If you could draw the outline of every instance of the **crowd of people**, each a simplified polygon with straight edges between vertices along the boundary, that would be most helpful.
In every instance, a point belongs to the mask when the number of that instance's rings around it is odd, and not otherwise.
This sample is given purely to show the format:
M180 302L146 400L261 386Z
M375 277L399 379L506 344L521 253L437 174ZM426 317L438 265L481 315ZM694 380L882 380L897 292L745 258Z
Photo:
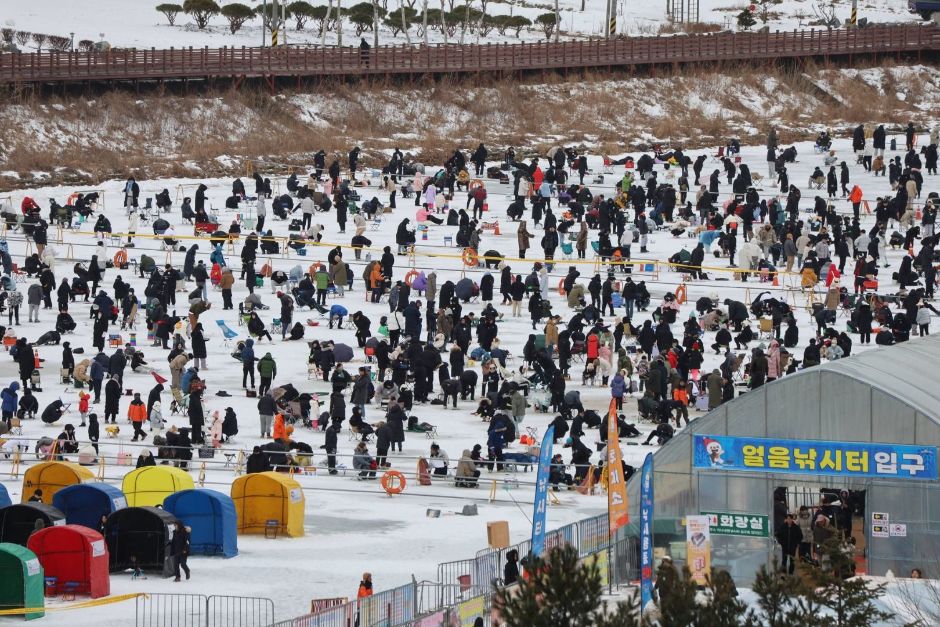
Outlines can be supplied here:
M603 478L608 420L616 418L620 437L649 445L666 443L696 416L787 374L851 355L858 345L889 345L930 333L936 277L936 193L925 188L925 177L936 173L938 131L907 131L900 154L887 153L885 128L856 129L850 149L840 150L826 137L806 159L820 161L804 186L790 179L798 149L781 145L773 129L766 136L766 177L742 160L738 142L693 156L677 145L601 164L568 147L523 160L511 148L496 154L481 143L468 156L458 148L439 170L418 166L397 149L381 158L379 175L363 172L359 147L328 165L325 151L316 152L308 177L290 174L284 187L256 173L252 195L235 179L225 207L246 211L226 229L203 184L176 208L166 189L158 195L155 215L141 202L139 182L127 179L120 208L104 209L98 196L76 194L45 209L27 195L19 208L0 206L11 236L26 236L31 251L0 245L3 279L0 310L7 309L8 326L0 330L19 375L0 394L4 434L34 417L53 424L71 411L80 415L82 434L70 423L43 455L96 457L100 435L127 419L135 441L152 444L156 454L140 463L171 463L187 469L195 451L251 441L247 473L321 464L330 476L350 467L361 480L374 479L403 453L406 434L437 437L444 409L461 409L483 425L454 464L440 446L420 447L432 479L475 488L484 473L533 467L535 436L550 424L560 450L552 459L551 483L555 488L584 486ZM50 225L88 231L97 237L89 260L65 267L49 241ZM447 229L464 255L460 266L417 266L429 231ZM156 264L155 251L137 236L147 221L162 248L182 256L182 263ZM39 361L57 366L64 394L42 392ZM238 362L249 403L230 401L238 382L223 371ZM656 278L633 256L669 267ZM194 244L179 234L188 221L203 238ZM495 208L499 183L507 190L505 215ZM152 375L150 391L128 393L128 378L138 387ZM222 357L213 342L240 336ZM493 214L504 219L502 237L489 228ZM116 232L120 250L112 259L107 252ZM777 528L803 527L799 515ZM127 220L126 232L115 231L111 222ZM836 328L838 311L847 315L845 328ZM25 323L18 316L24 299L29 309ZM226 384L210 380L217 368ZM141 253L128 260L128 245ZM870 199L863 189L882 189Z

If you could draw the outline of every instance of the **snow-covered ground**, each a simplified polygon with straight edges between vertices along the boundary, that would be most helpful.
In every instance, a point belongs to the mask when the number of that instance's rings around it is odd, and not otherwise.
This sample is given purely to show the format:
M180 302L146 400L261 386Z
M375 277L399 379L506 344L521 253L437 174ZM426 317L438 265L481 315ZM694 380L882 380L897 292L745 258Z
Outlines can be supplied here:
M212 18L207 29L199 30L187 14L178 15L175 26L170 26L164 16L155 10L158 0L91 0L87 2L73 2L66 0L32 0L31 2L7 3L0 18L0 25L26 31L68 37L74 32L74 40L105 40L116 46L142 48L248 46L260 46L263 37L260 17L250 21L236 34L230 34L227 20L220 15ZM851 9L850 0L817 3L810 0L784 0L779 3L768 3L768 26L773 30L789 30L808 27L818 19L813 8L818 4L834 10L835 17L847 23ZM560 0L562 34L573 37L598 36L604 33L605 3L597 0ZM617 0L618 33L636 35L655 35L668 20L665 2L639 3ZM875 23L913 21L921 18L908 12L906 0L870 0L858 4L858 16ZM740 0L700 0L700 21L728 29L737 29L737 14L752 3ZM516 2L503 0L488 3L487 11L491 15L522 15L533 21L540 14L555 10L552 0ZM518 39L512 30L502 36L495 30L485 38L468 32L464 40L469 43L544 39L541 30L523 31ZM320 43L320 33L310 21L301 32L296 30L294 20L289 18L286 36L289 43ZM359 39L352 24L344 21L343 45L356 45ZM405 43L406 37L400 33L395 37L384 25L380 30L380 40L385 43ZM465 5L461 2L432 1L427 7L458 11ZM434 29L429 35L431 43L444 41L441 33ZM381 3L390 12L397 11L399 4L395 0ZM329 32L326 39L328 46L337 44L336 32ZM448 38L451 43L460 40L459 28L457 34ZM354 5L354 1L343 2L344 11ZM411 42L420 41L412 27ZM420 11L423 3L419 0L414 7ZM363 35L372 43L371 31ZM31 41L26 48L36 47ZM327 4L320 0L313 5Z
M513 543L528 537L534 474L485 473L477 490L455 489L448 480L424 488L410 483L404 495L390 499L374 482L358 482L352 473L332 477L323 473L297 476L306 493L306 537L299 539L240 538L240 556L231 560L192 558L193 580L179 584L157 578L135 581L121 573L111 577L114 593L138 591L257 595L276 599L278 618L306 612L310 598L353 595L363 570L372 571L378 590L408 582L413 574L418 580L435 578L438 562L471 557L486 544L486 520L508 520ZM231 447L248 451L259 442L256 401L243 396L239 368L214 323L219 318L245 337L233 311L223 311L220 292L210 291L211 310L201 318L209 339L206 400L209 412L232 406L238 414L240 430ZM439 428L438 442L455 463L463 450L486 442L486 424L471 413L477 404L465 400L456 411L416 404L414 414ZM61 349L47 346L38 350L45 363L40 408L59 397L74 407L55 427L27 421L24 438L30 442L41 436L56 437L65 422L78 423L76 391L57 382ZM443 247L445 237L455 235L455 227L432 226L427 242L418 237L416 268L438 271L438 284L461 277L459 249ZM275 384L291 382L301 391L322 391L322 384L307 380L307 344L274 340L255 347L259 357L269 350L279 365ZM696 298L712 294L749 302L763 289L784 291L764 284L714 280L688 283L688 300L677 318L679 324L691 314ZM489 219L499 218L502 235L484 234L480 250L496 249L511 257L516 255L516 226L506 218L507 189L490 182ZM565 492L547 514L551 528L605 512L606 498ZM58 252L57 277L70 276L74 260L87 261L96 251L89 223L79 232L64 232L64 242L51 244ZM47 623L104 626L127 624L131 604L51 615ZM806 142L798 144L799 159L788 168L791 182L802 188L804 209L819 192L806 189L809 173L823 161ZM373 331L389 306L365 302L360 276L363 265L346 255L356 277L355 288L339 301L352 313L359 309L371 319ZM848 141L836 141L837 155L850 163L852 182L860 184L868 200L890 193L887 178L873 177L854 164ZM528 318L512 318L507 312L499 324L499 337L521 365L521 349L531 331ZM413 201L400 199L396 211L386 214L382 229L365 233L377 248L394 244L396 226L403 218L415 218ZM665 259L696 241L660 230L651 239L649 255L641 255L634 245L634 258ZM125 230L127 222L121 204L122 181L107 181L96 187L105 191L105 210L116 232ZM392 467L412 474L417 456L428 454L429 439L408 433L403 454L391 454ZM574 364L569 389L580 389L587 408L604 411L611 396L605 387L581 386L580 364ZM80 328L66 339L93 357L87 304L78 302L70 309ZM46 208L50 196L62 203L73 188L46 187L0 195L0 201L18 205L25 194L33 197ZM167 188L175 199L178 187L192 196L198 180L141 181L141 199ZM651 310L680 283L680 275L666 271L656 280L645 277L653 298ZM114 457L120 450L136 452L129 441L131 429L122 417L119 439L101 439L102 453ZM153 368L168 377L164 350L148 347L142 321L138 327L138 343ZM307 329L305 340L329 338L356 347L353 330L329 330L323 325ZM269 261L278 270L325 260L328 248L312 249L306 257L274 258ZM43 310L41 323L26 323L25 306L17 333L32 340L51 327L55 314ZM333 213L314 216L324 226L323 243L348 244L351 231L340 236ZM222 208L231 188L231 179L206 180L210 206ZM796 309L801 341L794 353L799 359L815 327L806 310ZM230 469L209 469L205 485L227 493L234 476ZM764 147L744 147L742 156L753 172L766 173ZM125 387L147 394L154 382L147 372L125 374ZM21 497L21 480L9 479L10 461L0 459L0 479L16 502ZM128 250L132 260L146 252L162 265L167 255L149 239ZM107 290L119 274L142 295L146 283L129 272L109 269L102 285ZM625 461L637 467L652 448L625 441ZM530 409L523 425L543 433L553 416ZM312 444L319 462L323 433L298 428L293 437ZM496 503L487 502L490 479L519 481L513 490L498 489ZM17 379L16 363L0 357L0 383ZM166 217L182 236L192 229L181 224L178 201ZM550 298L555 312L567 320L571 311L553 288ZM479 504L479 517L446 515L471 501ZM7 238L14 260L22 260L25 243L14 234ZM570 264L559 259L548 285L556 286ZM270 214L265 227L286 238L287 222L272 220ZM105 479L118 485L126 467L109 466ZM611 192L619 170L601 185L590 185L595 193ZM350 455L354 445L345 431L340 435L340 455ZM720 357L707 350L705 372L717 367ZM359 190L363 198L388 199L374 188ZM531 263L509 262L516 273L528 274ZM235 212L219 210L223 228L236 218ZM238 303L247 295L243 282L236 282L234 297ZM277 305L267 284L258 292L270 305ZM636 420L635 402L624 404L629 423ZM888 249L888 261L896 267L903 253ZM595 270L591 264L580 266L584 284ZM408 260L398 258L396 279L407 271ZM777 194L767 179L760 194L767 198ZM209 242L202 241L198 258L208 261ZM186 416L168 416L169 423L186 426ZM425 518L427 508L443 510L441 518ZM882 275L883 290L892 291L889 272ZM934 188L935 177L926 177L924 195ZM463 208L467 195L459 192L453 204ZM315 313L297 311L295 320L317 317ZM466 304L464 312L482 310L483 303ZM726 267L728 260L708 257L706 262ZM238 271L239 259L229 252L225 257ZM377 407L367 411L369 421L380 419ZM598 432L588 431L585 442L592 446ZM180 293L177 311L185 311L185 293ZM261 313L267 323L277 314L277 309ZM845 199L835 201L841 212L850 209ZM175 253L169 261L180 266L184 255ZM863 216L863 228L872 225L873 216ZM363 362L358 349L351 370ZM722 198L731 194L722 177ZM231 398L215 396L219 390L229 391ZM467 274L479 281L482 270ZM169 394L164 394L164 408L169 408ZM531 255L536 256L539 229ZM555 451L569 456L559 443ZM704 172L720 167L713 161ZM233 165L232 176L244 173ZM601 172L599 158L591 164ZM645 435L652 427L641 423ZM283 191L285 174L278 181ZM796 294L797 305L806 301Z

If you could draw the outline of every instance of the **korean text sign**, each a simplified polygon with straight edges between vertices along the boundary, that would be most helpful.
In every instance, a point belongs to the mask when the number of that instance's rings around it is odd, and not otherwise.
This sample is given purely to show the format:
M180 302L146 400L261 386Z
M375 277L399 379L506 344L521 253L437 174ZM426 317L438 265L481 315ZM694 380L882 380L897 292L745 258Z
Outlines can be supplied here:
M938 480L937 447L880 443L862 443L804 440L794 440L705 435L698 434L693 436L693 468L732 471L884 478L915 480Z

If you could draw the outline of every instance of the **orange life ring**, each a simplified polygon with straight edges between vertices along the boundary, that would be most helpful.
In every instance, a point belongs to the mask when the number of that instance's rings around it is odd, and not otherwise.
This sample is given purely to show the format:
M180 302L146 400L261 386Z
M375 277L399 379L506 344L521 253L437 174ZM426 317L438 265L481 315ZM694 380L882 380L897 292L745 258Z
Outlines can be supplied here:
M471 191L477 187L483 187L484 183L479 179L472 179L469 183L468 187L468 191Z
M404 280L405 284L409 287L411 287L413 280L419 276L419 272L413 269L404 275Z
M559 281L558 287L558 291L559 295L564 296L566 295L566 291L564 288L564 283L565 279L564 278Z
M389 470L383 474L381 481L381 485L388 495L392 495L399 494L404 491L406 484L405 476L401 472L393 470Z
M124 268L128 261L128 255L126 250L120 249L114 256L113 260L113 264L115 268Z
M686 302L687 294L687 289L685 284L680 284L677 289L675 293L676 303L680 305L684 304Z
M476 250L468 247L463 250L462 258L465 265L474 267L478 265L479 260L479 256Z

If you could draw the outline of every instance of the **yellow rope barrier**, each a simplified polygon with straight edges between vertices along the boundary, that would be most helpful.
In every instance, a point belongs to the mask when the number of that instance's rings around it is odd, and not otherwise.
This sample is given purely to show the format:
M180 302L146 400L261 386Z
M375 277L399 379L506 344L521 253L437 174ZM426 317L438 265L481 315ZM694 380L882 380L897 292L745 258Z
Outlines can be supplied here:
M140 597L147 597L148 595L144 593L128 593L123 595L112 596L80 602L68 605L61 605L33 608L20 608L4 609L0 610L0 616L19 615L36 613L66 611L109 605L126 601Z
M759 269L750 269L710 266L695 266L685 263L675 263L653 259L637 259L625 260L612 258L601 263L616 267L655 265L657 271L662 268L668 269L699 270L708 272L738 274L744 273L755 274L761 273ZM355 247L350 244L309 240L291 240L285 237L274 237L258 236L257 241L275 242L286 248L288 244L302 244L313 247L347 249L380 253L384 251L382 247ZM597 265L600 257L593 259L563 259L525 258L502 256L498 257L478 254L479 261L496 261L551 264L556 265ZM119 238L131 237L157 241L168 239L205 242L212 236L182 235L178 234L168 235L161 235L141 233L111 233L110 237ZM463 260L463 254L443 253L423 251L417 246L412 246L408 253L409 259L417 258ZM801 273L776 269L773 273L780 277L800 277ZM78 232L73 235L98 238L93 232ZM231 242L232 238L226 237L222 244Z

